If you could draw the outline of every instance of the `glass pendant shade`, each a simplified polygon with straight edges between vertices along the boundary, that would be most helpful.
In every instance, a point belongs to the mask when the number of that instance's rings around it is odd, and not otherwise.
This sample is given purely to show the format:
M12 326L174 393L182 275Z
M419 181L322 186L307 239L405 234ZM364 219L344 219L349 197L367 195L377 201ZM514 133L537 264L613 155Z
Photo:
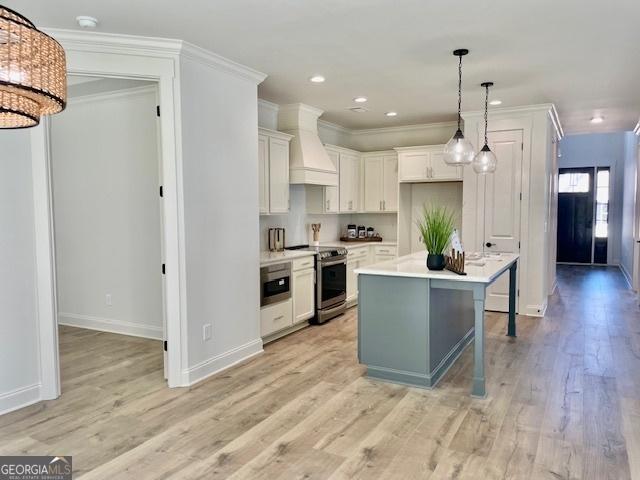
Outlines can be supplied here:
M465 165L472 163L475 154L473 146L464 136L461 130L457 130L454 135L445 146L444 151L444 160L446 164L454 166Z
M479 174L486 174L495 172L497 165L497 159L494 153L490 150L489 146L485 144L481 150L475 156L473 160L472 165L474 171Z
M61 45L51 37L40 31L26 18L14 11L0 5L0 129L25 128L38 125L41 116L60 112L66 106L67 86L65 53Z

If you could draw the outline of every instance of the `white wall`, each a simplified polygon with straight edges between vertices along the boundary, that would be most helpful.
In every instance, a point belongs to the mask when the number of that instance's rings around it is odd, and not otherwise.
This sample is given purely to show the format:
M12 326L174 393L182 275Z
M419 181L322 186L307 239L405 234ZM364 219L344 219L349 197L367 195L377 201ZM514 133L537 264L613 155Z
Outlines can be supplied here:
M34 222L30 135L29 131L5 131L0 132L0 222L0 303L2 310L0 317L0 414L38 400L40 379L39 364L34 249Z
M636 248L636 241L637 209L636 205L637 193L638 145L638 137L632 132L626 132L624 136L623 179L623 196L621 230L621 246L620 265L625 275L631 284L633 284L634 272L637 268L634 261L634 255Z
M619 265L621 261L622 208L624 181L624 152L625 132L615 132L614 133L567 135L560 141L560 150L561 156L558 163L558 168L589 167L611 167L612 180L610 195L610 205L609 228L610 234L608 244L608 264Z
M185 57L180 60L181 126L183 167L187 321L188 369L184 374L189 384L262 350L259 322L259 270L258 133L257 86L254 81L212 66L205 65ZM203 341L204 324L212 324L212 339Z
M51 118L51 142L59 323L63 324L159 339L163 338L160 211L158 194L159 178L158 144L155 112L156 94L154 86L143 89L72 99L64 113ZM111 295L111 305L107 304L106 295Z

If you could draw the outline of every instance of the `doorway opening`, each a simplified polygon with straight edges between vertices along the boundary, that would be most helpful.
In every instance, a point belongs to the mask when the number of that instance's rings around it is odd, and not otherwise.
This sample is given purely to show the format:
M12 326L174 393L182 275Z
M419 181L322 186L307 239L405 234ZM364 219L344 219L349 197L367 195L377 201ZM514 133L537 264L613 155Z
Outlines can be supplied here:
M557 262L562 263L591 264L607 264L609 228L610 174L610 167L582 167L580 168L565 168L559 169L558 197Z
M62 390L83 383L112 378L121 383L129 379L137 381L141 375L152 382L165 384L168 372L164 341L167 337L163 264L163 207L159 189L162 176L160 132L156 110L158 99L157 82L131 79L69 75L69 102L64 114L51 118L49 131L57 303Z

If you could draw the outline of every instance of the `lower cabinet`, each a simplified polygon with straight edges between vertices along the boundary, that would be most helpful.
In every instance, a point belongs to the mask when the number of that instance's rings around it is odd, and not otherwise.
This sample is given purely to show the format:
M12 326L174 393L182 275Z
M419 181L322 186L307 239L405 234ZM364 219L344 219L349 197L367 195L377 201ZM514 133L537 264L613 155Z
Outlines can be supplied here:
M357 275L355 274L355 270L360 267L359 260L348 260L346 272L347 272L347 277L346 300L348 303L357 300Z
M313 317L315 313L315 268L304 269L292 272L292 288L293 310L293 323L301 322L309 319Z
M373 264L378 263L386 261L391 260L397 257L397 246L375 246L373 253Z
M291 299L271 305L268 305L261 308L261 336L264 337L293 325L292 310L292 300Z

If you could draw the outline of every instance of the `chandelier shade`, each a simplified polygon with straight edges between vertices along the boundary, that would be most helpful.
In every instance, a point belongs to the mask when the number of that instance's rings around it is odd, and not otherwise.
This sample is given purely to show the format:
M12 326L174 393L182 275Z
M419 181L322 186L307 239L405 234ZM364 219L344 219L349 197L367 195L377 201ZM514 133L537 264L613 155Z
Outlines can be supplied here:
M0 5L0 129L32 127L38 125L41 116L58 113L65 108L67 95L66 60L63 48L57 41L37 29L34 24L23 16L12 10Z

